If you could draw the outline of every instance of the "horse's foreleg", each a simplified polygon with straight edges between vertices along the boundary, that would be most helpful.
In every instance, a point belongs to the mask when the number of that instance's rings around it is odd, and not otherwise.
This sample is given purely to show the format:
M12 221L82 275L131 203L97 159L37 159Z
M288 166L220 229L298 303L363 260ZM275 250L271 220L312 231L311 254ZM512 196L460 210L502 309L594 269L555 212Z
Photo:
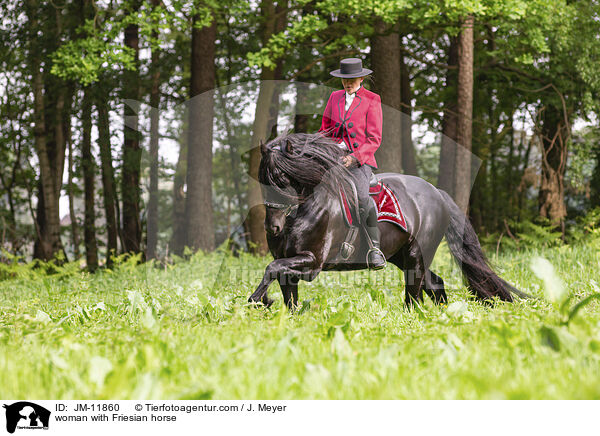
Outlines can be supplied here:
M256 303L261 302L267 304L263 301L263 297L269 302L266 296L269 285L276 279L282 278L287 276L300 277L307 275L314 278L318 272L316 270L317 266L317 262L313 253L309 252L303 252L291 258L286 258L276 259L267 266L265 273L261 282L255 291L250 297L248 301Z
M282 291L284 303L289 310L292 311L298 306L298 277L292 276L283 276L278 279Z

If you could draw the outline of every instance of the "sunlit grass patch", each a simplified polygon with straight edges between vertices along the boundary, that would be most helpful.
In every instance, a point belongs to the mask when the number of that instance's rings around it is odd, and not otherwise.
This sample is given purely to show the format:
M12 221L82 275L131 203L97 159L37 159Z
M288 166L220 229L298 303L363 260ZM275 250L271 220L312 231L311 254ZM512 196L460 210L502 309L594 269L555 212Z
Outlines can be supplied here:
M312 283L300 283L301 309L292 315L284 308L277 283L269 289L276 302L270 309L248 307L246 300L257 284L269 260L246 255L237 258L218 253L193 256L191 260L161 267L124 263L112 271L102 271L94 275L68 270L53 275L27 270L5 278L0 296L0 394L3 398L192 398L215 399L256 398L374 399L383 398L600 398L600 302L592 296L575 310L579 302L599 292L598 253L593 248L579 245L548 249L513 251L490 257L503 278L538 298L488 306L472 300L444 246L439 250L433 268L450 287L448 307L437 307L427 301L419 310L407 311L404 306L402 274L392 265L380 272L325 273ZM531 271L532 258L545 258L563 282L567 298L563 304L545 299L544 272L540 279Z

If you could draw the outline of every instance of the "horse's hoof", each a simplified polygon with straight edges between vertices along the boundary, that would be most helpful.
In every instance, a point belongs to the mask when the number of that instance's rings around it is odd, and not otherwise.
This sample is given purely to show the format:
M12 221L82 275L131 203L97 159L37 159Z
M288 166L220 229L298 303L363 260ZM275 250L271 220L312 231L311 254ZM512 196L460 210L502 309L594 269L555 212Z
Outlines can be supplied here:
M250 297L248 300L248 303L256 305L261 305L261 304L268 308L274 303L274 300L273 300L269 298L264 298L261 300L256 300Z

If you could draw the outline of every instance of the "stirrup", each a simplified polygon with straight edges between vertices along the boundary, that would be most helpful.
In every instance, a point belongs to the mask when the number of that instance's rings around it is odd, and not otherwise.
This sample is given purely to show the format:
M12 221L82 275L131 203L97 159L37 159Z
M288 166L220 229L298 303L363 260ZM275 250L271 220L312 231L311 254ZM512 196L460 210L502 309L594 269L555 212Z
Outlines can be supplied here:
M383 269L387 266L387 261L384 254L383 253L380 249L376 247L371 247L367 252L366 259L367 267L370 269L376 270ZM369 256L371 252L379 252L385 263L381 266L376 267L372 267L369 263Z

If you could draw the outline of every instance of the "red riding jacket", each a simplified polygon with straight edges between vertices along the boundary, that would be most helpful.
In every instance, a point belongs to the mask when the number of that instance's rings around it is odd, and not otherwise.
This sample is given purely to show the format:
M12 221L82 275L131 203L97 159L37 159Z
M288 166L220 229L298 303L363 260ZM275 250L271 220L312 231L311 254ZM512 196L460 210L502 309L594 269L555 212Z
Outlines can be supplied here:
M322 125L319 131L331 136L338 142L341 138L348 146L349 150L357 159L361 165L367 164L377 169L377 165L374 154L380 145L382 137L382 115L381 100L379 95L367 90L361 86L357 92L348 111L345 111L345 91L341 90L332 92L327 103L323 116Z

